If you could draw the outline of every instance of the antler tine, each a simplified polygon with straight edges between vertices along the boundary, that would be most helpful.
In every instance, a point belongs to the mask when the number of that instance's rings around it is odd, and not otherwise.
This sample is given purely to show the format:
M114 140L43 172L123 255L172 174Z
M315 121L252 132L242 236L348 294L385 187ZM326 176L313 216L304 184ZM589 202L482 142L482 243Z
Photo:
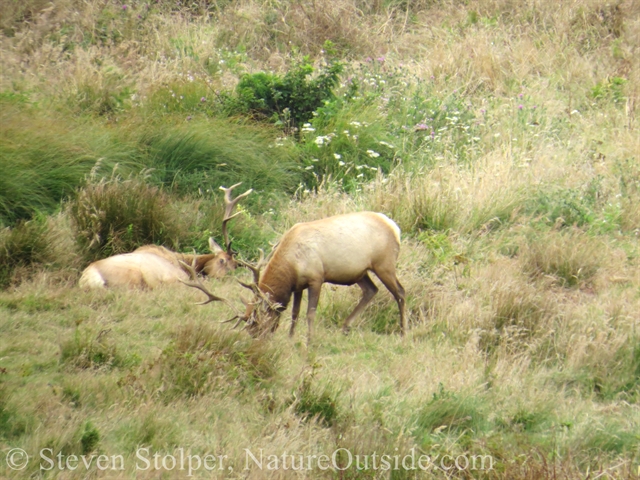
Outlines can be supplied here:
M263 268L264 264L264 251L261 249L259 249L260 253L260 258L256 264L252 264L248 262L244 261L240 259L236 259L236 262L252 271L254 278L254 284L256 288L259 285L261 269ZM253 284L249 286L240 282L246 288L253 289Z
M181 282L186 285L200 290L208 296L208 300L197 303L200 305L204 305L216 301L220 301L228 304L227 300L221 297L216 296L208 290L198 277L193 265L190 265L180 260L180 263L187 269L190 274L192 281L185 281L180 279Z
M238 327L242 321L247 321L247 318L243 316L237 315L232 318L228 320L220 322L223 324L232 322L232 321L237 319L236 323L233 325L232 329L234 329Z
M232 214L235 207L238 201L247 196L254 190L250 189L239 195L234 199L231 198L231 193L234 188L242 184L241 182L227 188L221 185L220 189L224 191L225 210L223 219L222 230L226 248L229 253L231 244L228 237L227 225L228 221L237 216L240 212Z

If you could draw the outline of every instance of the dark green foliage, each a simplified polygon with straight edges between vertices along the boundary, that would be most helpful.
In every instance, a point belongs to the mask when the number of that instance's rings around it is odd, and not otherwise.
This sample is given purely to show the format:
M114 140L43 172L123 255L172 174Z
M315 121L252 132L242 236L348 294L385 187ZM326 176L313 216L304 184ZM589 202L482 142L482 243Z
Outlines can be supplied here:
M86 455L92 452L96 447L99 442L100 438L100 434L97 428L89 422L87 422L84 427L81 437L80 441L82 454Z
M45 262L49 257L48 253L49 249L49 241L47 237L48 231L47 225L43 219L38 219L30 221L18 223L15 227L3 229L0 233L0 289L7 287L9 285L16 270L23 267L27 268L33 265Z
M328 101L334 97L333 90L336 86L343 67L341 63L332 63L323 69L314 77L314 70L309 58L305 57L282 76L270 73L247 74L242 77L236 88L235 95L221 97L223 110L230 114L249 114L259 119L264 119L277 122L287 127L298 127L313 117L313 112L324 105Z
M116 178L109 181L105 180L89 184L79 192L68 208L74 225L76 241L86 254L87 259L93 260L119 253L129 252L142 245L149 244L163 244L171 248L177 243L181 231L180 218L170 207L170 197L160 188L148 185L142 179L134 179L123 181Z
M316 419L327 428L333 426L337 419L339 414L337 403L339 392L334 390L330 386L326 386L322 389L313 386L312 381L314 377L313 373L304 378L294 397L294 406L296 414L305 419Z
M241 333L223 328L218 329L205 324L188 324L177 329L173 336L173 341L163 352L158 364L160 380L166 387L162 393L168 401L180 396L192 397L203 395L215 388L251 388L263 386L277 374L279 353L265 341L254 341Z
M537 196L532 200L526 208L526 211L546 224L552 226L581 226L591 224L594 220L595 216L594 211L597 194L597 188L594 186L585 186L584 188L576 189L549 188L539 191Z

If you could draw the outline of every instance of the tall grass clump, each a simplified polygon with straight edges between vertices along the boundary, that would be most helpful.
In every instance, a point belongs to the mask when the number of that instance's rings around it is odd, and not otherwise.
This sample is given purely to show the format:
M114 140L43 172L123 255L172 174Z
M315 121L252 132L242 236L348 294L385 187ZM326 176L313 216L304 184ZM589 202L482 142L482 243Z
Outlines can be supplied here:
M183 231L182 220L172 208L170 196L158 187L146 184L142 178L133 178L126 180L115 178L90 183L79 191L68 207L74 229L76 241L88 260L93 260L115 254L131 251L140 246L147 244L161 244L173 249L178 244Z
M480 346L485 352L490 353L500 346L510 352L522 351L527 348L533 349L550 329L549 320L553 312L553 306L534 287L523 282L515 280L504 280L500 279L491 286L488 296L490 314L480 335Z
M279 350L266 342L254 341L241 333L222 328L216 328L208 325L191 323L180 327L172 334L172 341L163 351L157 366L159 374L156 380L164 385L163 396L168 402L178 397L195 397L203 395L215 389L225 389L231 392L236 392L264 387L272 382L278 371Z
M572 230L567 232L552 230L536 234L532 234L520 250L520 256L523 271L531 277L539 279L544 277L552 279L554 283L564 287L577 287L590 286L593 282L602 265L603 244L578 230Z
M61 201L72 196L76 188L83 184L85 177L93 171L98 175L111 171L117 162L121 172L130 171L131 166L137 163L137 151L127 143L114 138L112 132L99 126L71 121L62 114L57 118L27 103L21 106L11 102L0 101L0 160L3 173L0 177L0 224L10 225L22 220L28 220L38 213L51 214L60 208Z
M444 436L456 436L460 442L468 442L471 438L489 428L491 424L488 419L488 414L485 399L471 394L463 395L445 389L441 383L438 391L431 396L433 397L417 410L412 417L412 433L421 447L427 449L437 446L442 445Z
M154 170L150 173L150 181L159 183L179 194L193 193L217 190L219 186L243 182L243 186L269 192L277 191L292 192L298 186L301 176L296 160L296 148L289 143L280 143L275 140L277 132L269 127L244 125L223 119L193 120L177 125L158 125L140 132L140 145L148 155L147 166Z
M15 227L8 227L0 231L0 289L5 288L10 285L15 276L36 265L44 263L50 260L51 253L47 225L43 218L18 223Z
M103 368L108 369L124 365L126 361L125 357L119 351L114 341L109 335L110 330L102 330L97 333L90 331L86 331L76 328L72 337L64 341L60 344L60 360L61 364L80 369Z

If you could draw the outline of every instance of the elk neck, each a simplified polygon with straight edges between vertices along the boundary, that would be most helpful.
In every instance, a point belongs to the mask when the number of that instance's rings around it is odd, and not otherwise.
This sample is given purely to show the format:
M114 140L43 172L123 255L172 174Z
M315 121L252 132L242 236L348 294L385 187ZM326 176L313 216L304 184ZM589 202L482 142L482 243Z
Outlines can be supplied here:
M292 266L284 262L277 262L277 255L276 254L266 266L259 284L260 290L267 295L271 302L281 304L283 309L287 307L296 284L296 278L295 271Z

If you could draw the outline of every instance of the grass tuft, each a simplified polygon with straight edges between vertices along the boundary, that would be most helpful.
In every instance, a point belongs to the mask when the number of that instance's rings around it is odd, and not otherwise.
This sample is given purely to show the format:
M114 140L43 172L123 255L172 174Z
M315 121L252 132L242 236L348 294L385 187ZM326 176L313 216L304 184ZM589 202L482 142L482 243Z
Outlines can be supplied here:
M163 397L169 400L182 396L189 397L203 396L215 388L226 388L230 391L259 388L268 385L277 374L279 351L265 342L252 341L243 333L235 332L202 324L188 324L177 329L173 336L173 341L163 352L158 364L159 374L158 381L162 383Z

